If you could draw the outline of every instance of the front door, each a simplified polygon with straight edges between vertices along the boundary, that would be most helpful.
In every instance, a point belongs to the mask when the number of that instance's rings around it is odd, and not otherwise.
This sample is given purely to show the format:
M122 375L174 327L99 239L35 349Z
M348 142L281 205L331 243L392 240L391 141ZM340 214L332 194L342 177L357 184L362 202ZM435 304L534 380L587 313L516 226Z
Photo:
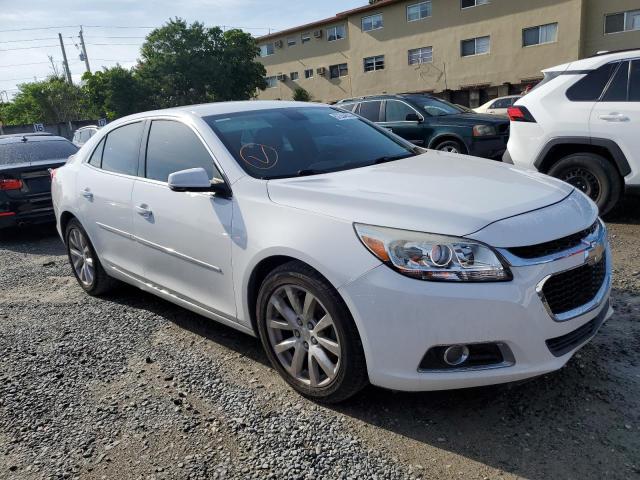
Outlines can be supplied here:
M78 174L75 193L80 198L79 218L107 271L111 266L130 273L139 274L143 271L139 261L138 246L133 238L132 207L131 199L134 182L138 169L138 162L144 122L140 121L123 126L113 130L98 144L87 162L81 165Z
M385 104L383 120L379 125L390 130L399 136L419 146L425 146L426 133L425 133L424 116L420 114L412 107L406 103L398 100L386 100Z
M221 177L211 155L202 141L189 126L174 120L157 119L151 122L147 140L145 169L134 184L132 201L135 213L133 221L136 238L141 247L145 279L153 286L208 310L232 319L236 316L232 273L231 252L232 200L217 197L211 193L177 192L170 190L167 183L169 174L186 169L202 167L209 173L211 179Z

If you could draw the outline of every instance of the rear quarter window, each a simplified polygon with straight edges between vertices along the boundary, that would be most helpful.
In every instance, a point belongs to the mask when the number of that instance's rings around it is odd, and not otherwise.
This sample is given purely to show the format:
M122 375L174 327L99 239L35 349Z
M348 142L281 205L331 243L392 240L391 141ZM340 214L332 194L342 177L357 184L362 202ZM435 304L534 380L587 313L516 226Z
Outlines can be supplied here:
M567 90L567 98L572 101L597 101L601 96L606 85L618 66L618 63L610 63L590 72Z

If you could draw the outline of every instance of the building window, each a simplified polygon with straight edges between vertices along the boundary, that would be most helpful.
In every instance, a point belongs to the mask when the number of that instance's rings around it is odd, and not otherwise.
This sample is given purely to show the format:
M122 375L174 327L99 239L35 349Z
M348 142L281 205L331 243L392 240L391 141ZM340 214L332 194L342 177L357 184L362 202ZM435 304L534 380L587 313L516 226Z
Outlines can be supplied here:
M550 24L523 29L523 47L556 42L557 38L558 24L556 23Z
M330 78L334 79L335 78L343 77L348 75L348 64L344 63L343 64L333 65L329 67L330 71Z
M384 55L379 55L381 56L367 57L363 59L364 65L364 71L367 72L385 69L384 59Z
M265 77L267 88L276 88L278 85L277 77L275 76Z
M346 29L345 25L339 25L327 29L327 41L334 41L346 38Z
M617 33L627 31L640 30L640 9L612 14L607 14L605 17L605 34Z
M407 21L409 22L421 20L431 16L432 3L431 0L407 6Z
M309 42L311 39L311 34L308 32L301 34L301 43L303 44Z
M292 81L296 81L299 80L299 72L295 71L297 72L290 72L290 77Z
M428 63L431 63L433 59L432 56L432 47L424 47L422 48L412 49L408 51L408 61L409 65Z
M265 44L260 46L260 56L262 57L266 57L274 54L275 53L274 44L272 43L268 43L270 44Z
M305 69L304 74L306 79L313 78L314 74L314 70L312 68L310 69Z
M486 54L490 53L490 36L485 36L461 41L461 55L462 57Z
M291 47L296 45L297 43L297 39L294 37L290 37L287 39L287 43L288 47Z
M485 5L490 3L490 0L461 0L461 7L462 9L469 8L481 5Z
M376 14L362 18L362 31L370 31L384 28L383 27L383 14Z

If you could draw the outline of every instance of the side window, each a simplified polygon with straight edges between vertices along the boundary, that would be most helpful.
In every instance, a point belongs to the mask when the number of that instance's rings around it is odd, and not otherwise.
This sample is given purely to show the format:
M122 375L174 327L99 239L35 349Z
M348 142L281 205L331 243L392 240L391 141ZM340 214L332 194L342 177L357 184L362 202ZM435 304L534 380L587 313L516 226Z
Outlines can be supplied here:
M387 100L386 105L386 122L400 122L407 121L407 116L410 114L416 114L416 111L404 103L399 101L391 100Z
M146 161L146 178L166 182L170 174L182 170L201 167L205 169L210 179L222 177L215 167L211 156L195 133L187 126L179 122L167 120L154 120L151 125L147 146Z
M492 109L502 108L506 108L507 106L505 100L506 99L501 99L492 103L489 108Z
M364 102L360 104L359 115L373 122L380 122L380 113L381 101L371 101L369 102Z
M626 102L627 100L628 83L629 75L629 62L622 62L607 89L602 99L603 102Z
M351 103L353 104L342 104L336 105L340 108L348 111L353 112L355 108L358 105L355 103Z
M130 175L134 176L137 175L139 150L141 137L143 129L143 122L137 122L116 129L110 132L106 137L102 161L102 168L108 171Z
M631 62L630 78L629 85L629 101L634 102L640 102L640 60L635 60Z
M90 164L98 168L101 168L102 158L105 141L103 138L93 152L88 162Z
M604 89L616 68L618 63L610 63L590 72L567 90L567 96L570 101L595 101L599 99Z

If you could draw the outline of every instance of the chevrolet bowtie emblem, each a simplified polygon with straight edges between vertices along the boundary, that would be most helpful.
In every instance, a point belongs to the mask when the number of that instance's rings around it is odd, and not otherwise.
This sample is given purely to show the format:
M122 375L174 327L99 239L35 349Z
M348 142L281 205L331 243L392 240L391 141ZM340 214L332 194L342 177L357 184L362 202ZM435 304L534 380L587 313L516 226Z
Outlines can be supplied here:
M600 243L596 241L590 241L582 240L582 243L587 247L584 252L584 257L585 263L595 263L599 262L602 257L604 253L604 244Z

